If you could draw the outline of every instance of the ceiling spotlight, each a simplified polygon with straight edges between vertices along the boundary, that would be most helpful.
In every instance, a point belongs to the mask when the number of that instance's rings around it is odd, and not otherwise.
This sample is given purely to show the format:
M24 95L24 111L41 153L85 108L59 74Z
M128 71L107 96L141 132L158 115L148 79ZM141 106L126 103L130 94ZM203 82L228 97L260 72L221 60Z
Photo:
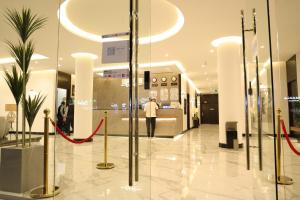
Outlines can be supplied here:
M214 53L215 51L216 50L212 49L211 48L210 53Z
M168 57L170 55L167 53L166 52L165 57Z
M266 47L263 45L261 45L260 48L263 49Z

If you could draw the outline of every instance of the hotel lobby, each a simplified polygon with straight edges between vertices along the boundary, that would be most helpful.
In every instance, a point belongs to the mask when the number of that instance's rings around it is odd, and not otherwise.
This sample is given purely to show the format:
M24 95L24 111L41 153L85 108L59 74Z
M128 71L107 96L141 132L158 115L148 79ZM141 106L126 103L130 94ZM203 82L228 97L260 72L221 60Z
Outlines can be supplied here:
M2 0L0 4L0 171L0 200L46 199L69 200L92 200L96 199L117 200L203 200L229 200L234 199L257 200L293 200L300 199L300 92L300 18L298 10L300 2L293 0L213 0L209 1L199 0L184 1L180 0L89 0L85 1L75 0Z

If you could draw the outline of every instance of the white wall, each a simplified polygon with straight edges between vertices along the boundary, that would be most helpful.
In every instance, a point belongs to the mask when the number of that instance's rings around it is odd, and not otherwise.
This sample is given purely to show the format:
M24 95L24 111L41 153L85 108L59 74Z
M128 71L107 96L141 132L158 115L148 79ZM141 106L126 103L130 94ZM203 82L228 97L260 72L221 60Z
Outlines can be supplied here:
M32 132L44 132L44 120L43 122L44 117L43 110L47 108L51 110L50 116L53 120L55 117L55 105L56 83L56 70L45 70L43 71L35 71L31 72L30 79L27 85L27 94L29 94L29 91L39 92L43 95L47 96L45 101L40 110L40 111L36 117L34 124L32 128ZM1 94L0 103L0 116L6 116L7 114L5 111L5 104L15 103L14 99L3 77L3 72L0 72L0 96ZM20 104L19 109L20 109L19 122L19 130L21 130L21 116L22 110ZM50 127L50 132L53 132L54 128ZM28 131L28 125L27 128Z
M273 68L274 88L274 96L275 102L274 100L275 106L275 111L279 108L281 109L282 113L282 118L285 122L288 133L289 131L289 117L288 102L289 101L284 98L288 96L286 67L286 63L284 62L274 62L273 64ZM277 128L277 123L276 126Z

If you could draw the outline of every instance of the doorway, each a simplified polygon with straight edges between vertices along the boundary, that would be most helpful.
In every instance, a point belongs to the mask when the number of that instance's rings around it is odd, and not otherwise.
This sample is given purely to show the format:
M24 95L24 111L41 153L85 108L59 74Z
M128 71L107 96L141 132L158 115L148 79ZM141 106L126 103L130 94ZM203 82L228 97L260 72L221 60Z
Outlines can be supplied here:
M218 102L218 94L204 94L200 95L200 106L201 120L201 124L217 124L219 123L219 119Z

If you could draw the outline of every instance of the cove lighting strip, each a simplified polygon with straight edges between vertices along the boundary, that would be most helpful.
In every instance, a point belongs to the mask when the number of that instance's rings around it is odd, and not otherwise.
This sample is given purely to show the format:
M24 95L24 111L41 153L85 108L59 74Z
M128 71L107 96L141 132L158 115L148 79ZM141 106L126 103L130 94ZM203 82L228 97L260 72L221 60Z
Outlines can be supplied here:
M68 5L71 1L72 0L66 0L61 4L57 13L59 20L60 18L60 23L69 31L74 34L85 39L90 40L96 42L107 42L125 40L121 38L118 38L114 37L112 38L103 38L101 37L103 36L92 33L86 31L78 27L74 24L72 22L69 18L67 13L67 9ZM160 33L159 34L145 37L141 37L139 40L139 44L147 44L162 41L178 33L182 28L184 24L184 16L182 12L174 5L168 2L170 4L175 7L177 16L177 20L174 26L164 32Z
M227 37L223 37L213 40L211 43L211 44L213 47L217 47L225 43L233 43L242 44L242 38L239 36L225 36Z
M182 74L182 78L186 80L196 91L198 93L200 93L199 89L198 89L194 83L188 76L186 73L186 71L181 62L175 60L175 61L154 62L152 63L143 63L139 64L139 68L150 68L161 67L165 67L175 65L181 73ZM107 66L94 68L94 72L102 72L106 70L114 70L125 69L129 69L129 66L127 65L117 65L115 66Z
M7 64L14 63L16 62L14 58L12 57L8 57L4 58L0 58L0 64ZM31 60L31 61L42 60L47 59L49 58L43 55L37 54L33 54Z

